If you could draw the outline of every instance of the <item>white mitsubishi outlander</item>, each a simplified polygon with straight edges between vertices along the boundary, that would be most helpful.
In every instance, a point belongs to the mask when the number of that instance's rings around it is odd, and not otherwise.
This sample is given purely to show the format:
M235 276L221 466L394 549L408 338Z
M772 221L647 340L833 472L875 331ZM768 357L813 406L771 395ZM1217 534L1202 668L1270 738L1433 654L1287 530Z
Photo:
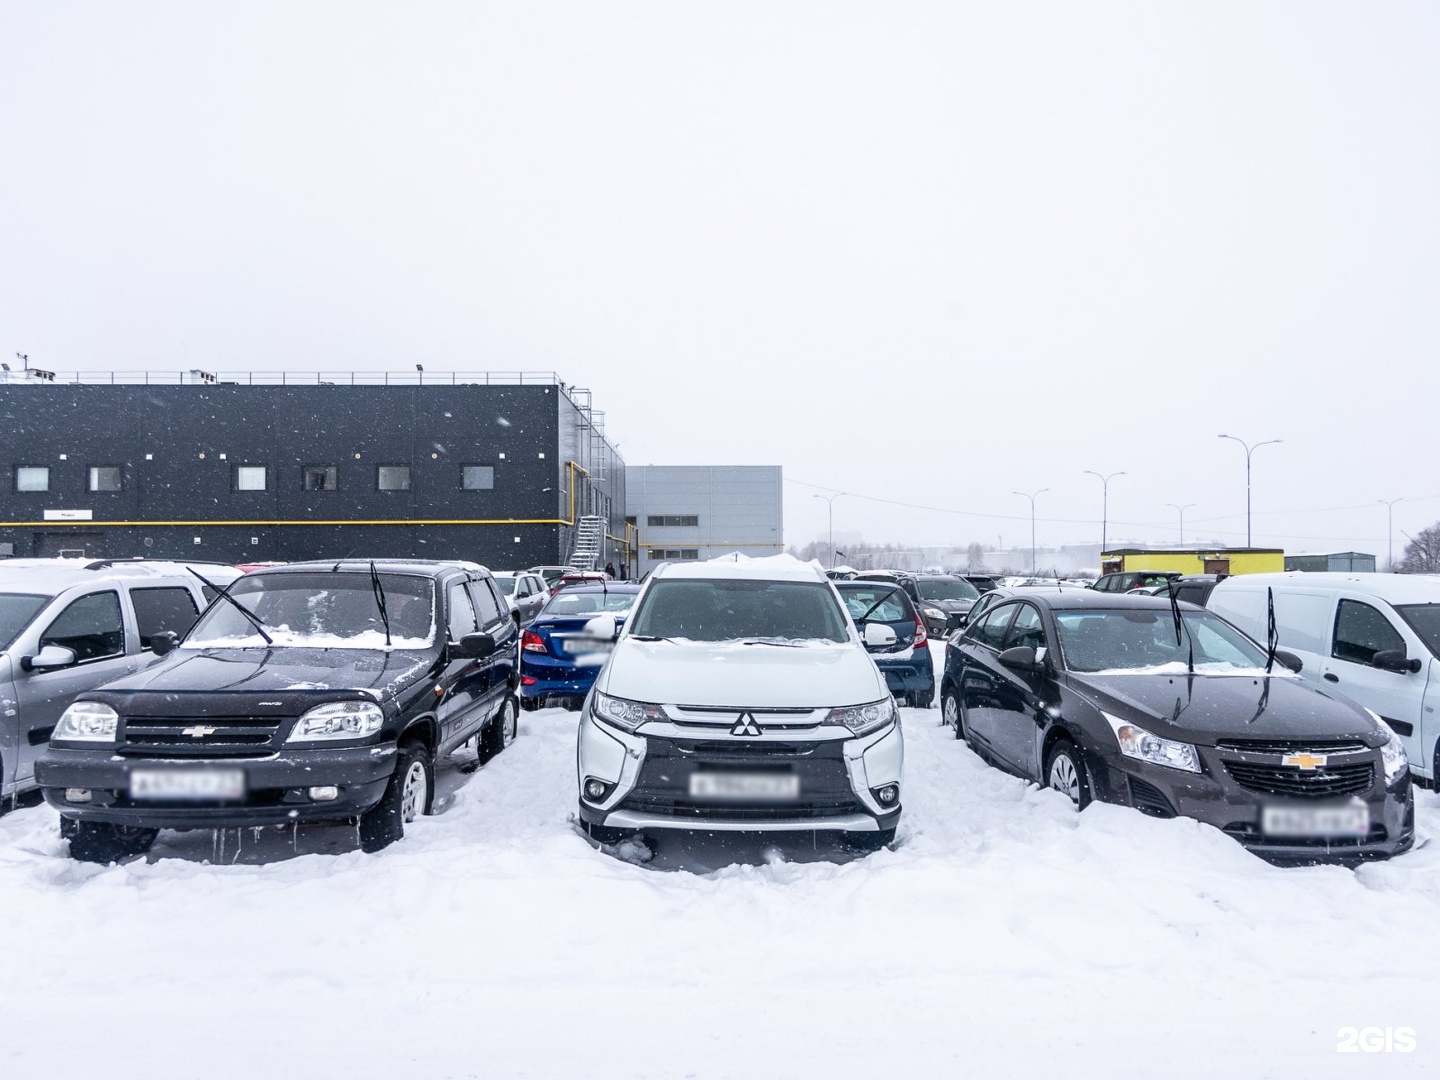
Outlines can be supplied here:
M894 644L891 628L870 623L863 641L833 587L816 567L785 556L747 560L743 557L662 566L651 575L582 709L578 746L579 816L589 835L600 842L614 842L636 832L660 829L711 831L840 831L866 846L880 846L892 840L900 814L903 744L895 701L864 644ZM589 628L597 639L615 634L602 615Z

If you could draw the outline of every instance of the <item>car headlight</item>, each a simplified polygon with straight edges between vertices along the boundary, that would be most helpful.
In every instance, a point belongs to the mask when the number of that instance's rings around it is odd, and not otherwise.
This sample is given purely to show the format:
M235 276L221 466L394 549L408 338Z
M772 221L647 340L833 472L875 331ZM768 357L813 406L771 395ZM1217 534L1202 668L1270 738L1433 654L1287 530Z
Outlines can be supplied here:
M116 743L119 715L111 706L98 702L78 701L71 704L62 714L51 735L51 739L56 741L77 742Z
M595 718L627 732L635 732L642 724L653 721L668 721L670 718L661 705L636 701L612 696L594 690L592 700L592 711Z
M354 701L343 701L323 704L310 709L299 718L287 742L306 742L351 740L367 737L379 731L384 724L384 714L380 707L372 702Z
M844 726L856 735L863 735L880 729L894 722L897 715L897 708L893 697L888 697L883 700L867 704L831 709L823 723Z
M1386 786L1394 785L1408 771L1408 758L1400 739L1379 714L1367 707L1365 710L1389 736L1387 743L1381 749Z
M1194 745L1160 737L1138 726L1106 713L1102 713L1116 735L1122 755L1161 766L1196 773L1202 772L1198 753Z
M948 617L945 612L937 608L928 606L922 608L922 614L926 617L940 620L944 620Z

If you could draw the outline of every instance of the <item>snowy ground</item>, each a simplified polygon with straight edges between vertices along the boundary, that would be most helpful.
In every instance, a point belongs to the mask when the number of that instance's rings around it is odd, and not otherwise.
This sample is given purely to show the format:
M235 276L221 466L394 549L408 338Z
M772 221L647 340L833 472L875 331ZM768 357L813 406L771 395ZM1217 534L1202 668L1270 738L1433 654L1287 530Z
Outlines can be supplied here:
M1324 1077L1433 1075L1440 1036L1431 972L1440 969L1440 797L1420 793L1420 845L1409 856L1359 869L1272 869L1217 832L1187 820L1155 821L1125 809L1098 805L1077 816L1065 801L984 766L927 712L908 710L905 811L896 848L856 859L816 844L668 839L650 866L633 865L594 849L572 828L575 715L558 710L522 714L521 740L483 770L463 754L441 775L444 807L384 854L364 855L343 828L260 835L164 834L148 861L106 869L69 862L51 809L35 805L0 816L0 1076L207 1077L844 1077L885 1078L1062 1074L1077 1077ZM1413 1053L1336 1053L1338 1028L1411 1026L1419 1048Z

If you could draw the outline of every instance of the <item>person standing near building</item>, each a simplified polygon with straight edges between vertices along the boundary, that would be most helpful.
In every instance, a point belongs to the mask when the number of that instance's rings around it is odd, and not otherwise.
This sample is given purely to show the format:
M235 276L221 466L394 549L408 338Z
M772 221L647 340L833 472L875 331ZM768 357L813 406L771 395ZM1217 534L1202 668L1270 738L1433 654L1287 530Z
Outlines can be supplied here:
M614 580L617 576L616 570L613 563L607 563L604 569L608 577Z

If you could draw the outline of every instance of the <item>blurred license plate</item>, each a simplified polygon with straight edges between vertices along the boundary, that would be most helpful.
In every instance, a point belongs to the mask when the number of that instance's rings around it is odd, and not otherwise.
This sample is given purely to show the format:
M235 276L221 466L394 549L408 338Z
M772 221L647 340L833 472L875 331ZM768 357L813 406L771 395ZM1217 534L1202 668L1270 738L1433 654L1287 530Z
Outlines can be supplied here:
M245 795L245 779L243 771L234 769L196 769L154 770L136 769L130 773L130 797L138 799L233 799Z
M1351 837L1368 835L1370 824L1368 807L1362 804L1339 807L1301 807L1271 806L1263 808L1261 825L1264 835L1282 837Z
M691 773L689 785L691 798L788 800L797 798L799 794L799 776L790 774Z
M608 653L612 646L612 641L589 638L569 638L561 640L562 651L569 655L578 655L604 653Z

